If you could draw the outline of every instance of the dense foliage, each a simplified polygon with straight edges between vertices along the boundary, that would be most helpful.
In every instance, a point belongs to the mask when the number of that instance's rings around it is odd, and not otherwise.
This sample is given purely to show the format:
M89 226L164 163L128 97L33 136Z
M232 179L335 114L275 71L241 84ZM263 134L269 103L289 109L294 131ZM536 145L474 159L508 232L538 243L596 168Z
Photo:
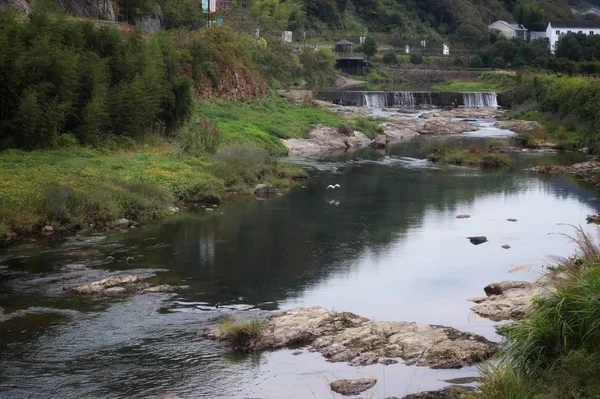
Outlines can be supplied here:
M15 147L30 149L48 147L63 134L73 135L79 143L95 144L104 140L117 140L121 137L134 138L153 128L170 129L182 122L189 112L191 104L188 79L179 76L179 63L174 47L161 35L154 35L150 41L135 33L125 38L119 31L98 28L88 22L67 23L63 20L34 14L21 23L9 14L1 14L0 22L0 148Z

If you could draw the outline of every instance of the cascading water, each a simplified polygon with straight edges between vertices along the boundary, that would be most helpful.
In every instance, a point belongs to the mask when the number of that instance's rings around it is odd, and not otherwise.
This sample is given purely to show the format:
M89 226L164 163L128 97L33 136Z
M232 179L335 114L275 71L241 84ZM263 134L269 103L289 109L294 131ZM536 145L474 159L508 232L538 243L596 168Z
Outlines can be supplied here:
M382 109L387 107L387 92L364 92L363 95L364 105L374 108L378 108Z
M466 92L462 93L463 99L463 105L468 108L477 108L494 107L498 107L497 98L497 93L491 92Z
M408 92L403 91L403 92L393 92L394 104L392 104L396 107L412 107L416 106L416 100L413 92Z

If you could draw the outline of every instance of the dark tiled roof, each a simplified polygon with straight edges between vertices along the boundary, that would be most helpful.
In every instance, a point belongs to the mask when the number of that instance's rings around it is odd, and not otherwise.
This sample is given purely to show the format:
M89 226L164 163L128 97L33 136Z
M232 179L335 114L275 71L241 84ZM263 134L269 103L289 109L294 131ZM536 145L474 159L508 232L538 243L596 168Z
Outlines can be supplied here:
M343 45L341 46L348 45L353 45L353 43L349 41L344 39L345 40L341 40L335 43L336 47L337 46Z
M582 20L556 21L550 21L551 26L554 28L570 28L574 29L578 28L589 29L600 29L600 21Z

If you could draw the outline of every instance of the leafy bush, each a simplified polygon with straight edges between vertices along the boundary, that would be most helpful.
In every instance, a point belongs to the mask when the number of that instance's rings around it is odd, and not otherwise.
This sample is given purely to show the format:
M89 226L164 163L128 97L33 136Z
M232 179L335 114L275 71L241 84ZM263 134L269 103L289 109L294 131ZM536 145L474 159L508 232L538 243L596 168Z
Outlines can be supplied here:
M483 66L483 62L481 58L477 55L474 55L469 58L469 67L474 68L482 68Z
M362 46L362 50L366 56L370 58L377 54L378 48L376 40L371 36L367 36Z
M382 59L383 63L388 64L397 64L398 62L398 58L396 54L397 53L389 52L385 54L384 55Z
M422 64L424 60L422 55L417 53L412 53L410 56L410 63L414 65L418 65Z
M60 134L55 138L53 143L53 147L58 148L69 148L74 147L78 145L78 141L76 137L72 134Z

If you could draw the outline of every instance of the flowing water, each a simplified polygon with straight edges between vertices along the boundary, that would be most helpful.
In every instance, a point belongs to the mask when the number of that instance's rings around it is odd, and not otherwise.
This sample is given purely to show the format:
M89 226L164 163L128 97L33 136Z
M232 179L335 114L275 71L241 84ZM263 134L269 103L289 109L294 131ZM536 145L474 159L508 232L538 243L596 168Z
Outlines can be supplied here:
M231 353L217 343L201 338L202 329L216 316L226 313L259 314L271 310L318 305L337 310L351 311L376 320L401 320L448 325L497 340L494 324L471 314L467 298L483 295L482 287L493 281L537 278L548 255L570 255L574 246L558 233L570 233L573 229L560 223L579 224L597 207L596 194L568 177L545 178L520 171L525 167L543 163L567 164L583 159L581 154L518 154L515 168L499 171L434 165L424 160L428 140L414 140L390 148L386 156L364 150L362 160L341 159L293 160L308 168L312 176L306 184L270 201L246 200L220 207L214 212L191 212L135 230L86 236L50 237L0 251L0 305L6 313L29 308L29 314L0 323L0 398L142 398L172 395L182 398L334 398L326 382L340 378L376 377L379 382L367 395L374 399L443 387L445 378L477 375L474 366L458 370L433 370L403 365L352 367L342 363L327 363L319 354L306 351L296 357L288 350L246 356ZM78 280L64 280L84 273L103 277L107 270L155 271L157 283L186 284L191 288L177 295L147 294L121 298L91 298L72 295L62 289ZM464 146L485 142L494 129L482 122L482 130L462 137L439 139L460 141ZM485 234L490 242L474 247L465 237ZM139 260L133 264L108 262L108 254L120 259L135 255ZM85 263L87 271L60 271L66 264ZM74 250L97 250L82 260ZM532 265L511 275L508 270L520 265ZM328 191L326 185L338 183L342 188ZM459 220L455 215L469 213L471 219ZM502 244L512 245L512 250L501 249Z
M498 107L497 97L497 93L491 92L466 92L462 93L464 106L470 108L479 108L494 107Z

